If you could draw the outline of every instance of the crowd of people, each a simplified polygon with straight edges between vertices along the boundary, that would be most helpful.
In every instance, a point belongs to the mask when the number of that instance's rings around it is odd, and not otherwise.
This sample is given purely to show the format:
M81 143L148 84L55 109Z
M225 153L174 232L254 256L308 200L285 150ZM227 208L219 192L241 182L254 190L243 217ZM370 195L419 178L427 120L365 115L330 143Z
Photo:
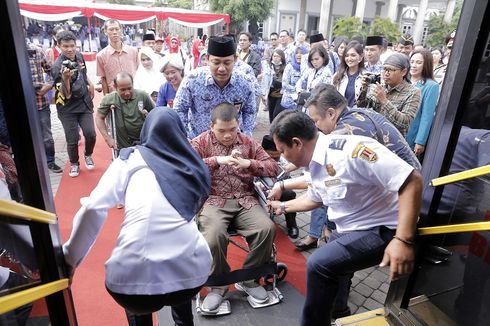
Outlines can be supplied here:
M54 103L65 133L70 164L69 177L78 177L81 172L79 153L80 129L85 139L84 160L87 171L96 167L92 155L96 140L95 126L108 146L119 153L90 197L83 199L70 240L64 246L67 264L74 269L87 254L111 206L125 207L125 221L107 271L106 285L109 293L126 309L130 325L151 325L151 313L170 304L177 325L192 325L190 299L206 281L204 275L219 275L230 271L226 261L227 229L231 225L246 239L251 250L244 264L246 268L259 266L269 260L275 233L274 225L254 195L254 177L277 177L282 167L289 171L304 168L304 176L277 182L269 193L269 209L277 215L286 214L287 234L295 240L299 234L294 212L312 210L310 235L294 243L299 251L316 248L320 237L329 242L308 259L307 295L301 325L324 325L333 318L350 315L347 301L351 277L355 271L379 263L390 266L392 279L411 273L415 226L421 199L421 166L454 36L450 34L444 47L425 48L404 34L393 47L383 36L353 37L336 37L332 45L320 33L308 36L302 29L294 35L285 30L270 34L270 45L258 50L248 32L194 39L188 53L177 36L168 36L164 39L153 33L144 34L142 47L138 49L124 42L123 24L109 18L102 27L109 43L96 56L98 81L88 79L84 58L77 49L75 34L64 29L55 32L55 45L45 53L37 46L29 44L29 55L41 121L49 118L49 103ZM140 253L151 247L159 233L184 241L179 234L192 236L181 244L190 248L184 255L179 248L159 253L149 262ZM152 271L162 265L178 286L166 285L163 274L116 276L123 270L129 270L144 260ZM260 145L252 139L258 111L261 106L268 112L271 131ZM204 300L202 309L211 314L218 311L228 287L212 287ZM238 283L237 289L244 291L258 302L266 302L267 292L257 279ZM42 125L49 170L58 173L63 170L55 163L50 123ZM94 116L93 96L96 90L105 94ZM159 226L154 234L133 238L150 224ZM185 263L179 270L198 270L203 273L178 274L172 265ZM150 197L138 192L138 186L155 188ZM107 133L107 116L113 117L114 134ZM295 199L294 189L308 189L306 194ZM139 249L130 257L123 251L134 245ZM200 232L190 225L195 217ZM177 264L175 256L188 259ZM171 234L172 224L179 225ZM157 209L164 213L152 216Z

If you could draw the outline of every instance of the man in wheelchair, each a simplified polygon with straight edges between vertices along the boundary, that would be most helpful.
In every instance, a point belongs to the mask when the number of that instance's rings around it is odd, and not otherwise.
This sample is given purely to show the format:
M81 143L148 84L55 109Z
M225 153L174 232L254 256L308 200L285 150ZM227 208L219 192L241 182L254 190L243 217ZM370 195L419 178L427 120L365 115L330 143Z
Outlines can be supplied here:
M277 162L270 157L258 143L240 132L237 109L231 103L221 103L211 111L211 130L205 132L192 140L191 144L203 159L208 167L212 177L212 186L210 195L198 217L199 228L207 241L213 257L213 264L210 275L218 275L230 272L230 268L226 260L228 241L228 226L232 227L246 239L250 250L242 268L253 268L270 262L275 232L275 226L268 214L260 204L255 196L253 180L255 176L277 176L279 169ZM209 313L217 312L229 287L211 287L202 305L202 310ZM238 290L244 291L258 303L265 303L268 299L267 291L255 280L250 280L235 284Z

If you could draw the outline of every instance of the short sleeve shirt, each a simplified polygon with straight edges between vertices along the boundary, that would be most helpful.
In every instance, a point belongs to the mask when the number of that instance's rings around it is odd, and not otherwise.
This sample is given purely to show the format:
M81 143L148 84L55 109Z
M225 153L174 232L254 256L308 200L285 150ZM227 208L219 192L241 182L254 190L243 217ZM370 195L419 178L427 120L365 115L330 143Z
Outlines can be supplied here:
M97 67L96 72L98 77L103 77L106 79L110 92L115 91L113 81L116 74L124 70L134 76L138 67L138 51L136 48L123 44L121 52L117 52L110 44L99 52L96 57Z
M107 116L110 112L110 108L112 104L116 107L115 111L116 128L117 142L119 148L124 148L132 146L140 140L140 134L146 116L140 111L145 110L149 112L153 109L154 105L151 99L146 92L135 89L133 91L133 97L129 100L123 100L116 91L113 92L107 95L102 99L97 111L100 115Z
M398 214L398 191L414 169L408 164L378 142L368 137L348 135L325 135L320 133L310 164L307 169L311 176L311 184L308 190L308 197L315 202L321 202L328 207L328 218L335 223L339 232L370 229L381 225L393 229L397 228Z

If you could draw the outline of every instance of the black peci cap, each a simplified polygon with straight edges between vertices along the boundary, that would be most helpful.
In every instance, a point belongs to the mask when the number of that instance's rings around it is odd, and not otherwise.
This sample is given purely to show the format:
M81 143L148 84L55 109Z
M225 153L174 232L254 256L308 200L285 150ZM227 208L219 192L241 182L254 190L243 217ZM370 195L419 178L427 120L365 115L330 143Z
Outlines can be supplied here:
M155 35L152 33L146 33L148 34L144 34L143 37L143 41L150 40L155 40Z
M320 42L325 40L323 35L322 33L318 33L318 34L311 35L309 39L310 43L315 43Z
M369 36L366 38L366 42L365 45L367 46L376 45L383 46L383 37L381 36Z
M232 38L228 37L223 37L219 36L217 37L210 37L208 45L208 54L211 55L221 57L226 57L232 55L236 53L236 46Z

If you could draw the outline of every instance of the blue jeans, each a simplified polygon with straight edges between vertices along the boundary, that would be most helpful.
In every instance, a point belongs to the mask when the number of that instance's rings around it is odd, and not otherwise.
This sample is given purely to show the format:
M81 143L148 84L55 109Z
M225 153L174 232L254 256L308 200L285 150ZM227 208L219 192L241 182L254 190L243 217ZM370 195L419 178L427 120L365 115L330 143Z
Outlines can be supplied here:
M335 223L328 220L327 211L328 206L322 206L311 211L311 215L309 235L311 237L319 239L322 235L322 231L325 227L331 230L336 230Z
M334 231L326 245L317 249L309 258L307 262L307 291L305 303L303 308L301 326L311 326L330 325L331 313L335 305L335 310L341 310L347 308L350 281L354 272L372 266L381 262L387 244L391 241L395 231L382 226L370 230L341 233Z
M39 119L40 119L42 136L48 165L55 162L55 149L54 142L51 129L51 114L49 105L44 108L38 111Z
M92 112L76 113L62 113L59 109L58 115L63 127L67 144L67 151L69 158L71 164L79 164L78 142L80 137L79 134L79 127L81 128L85 139L85 148L84 155L88 156L92 155L96 140L96 134Z

